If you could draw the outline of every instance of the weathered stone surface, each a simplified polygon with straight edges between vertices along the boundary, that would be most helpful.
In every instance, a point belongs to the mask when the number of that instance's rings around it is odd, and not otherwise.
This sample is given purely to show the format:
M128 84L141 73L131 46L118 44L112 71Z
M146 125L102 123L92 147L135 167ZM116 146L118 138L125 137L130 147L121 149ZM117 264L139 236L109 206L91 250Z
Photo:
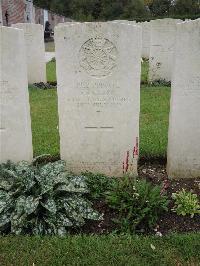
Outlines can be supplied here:
M24 30L26 47L27 62L28 68L28 80L29 84L37 83L42 82L46 83L46 73L45 54L44 37L44 33L43 26L39 24L25 23L17 23L19 24L14 24L13 27L17 28L22 29Z
M26 160L30 161L32 158L32 142L30 112L28 90L27 73L25 53L25 48L24 35L22 30L5 27L0 27L0 104L0 163L9 160L16 162L22 160Z
M139 23L139 24L142 28L142 57L147 58L145 59L149 59L150 50L150 46L151 30L151 26L150 22L144 21L146 22Z
M2 5L1 0L0 1L0 26L4 25L3 24L2 11Z
M110 176L120 176L127 171L137 174L137 169L139 130L140 88L140 65L141 43L141 31L140 27L134 27L126 24L116 23L80 23L67 26L57 27L55 33L58 88L59 123L61 154L61 158L65 160L71 170L77 173L84 171L100 172Z
M159 80L171 81L172 70L173 68L174 49L176 33L176 24L181 22L181 20L171 19L165 19L151 20L151 43L150 47L149 76L149 81L151 82Z
M108 21L110 22L114 22L125 23L132 24L136 24L136 21L128 20L114 20L112 21Z
M173 178L191 178L200 177L200 19L197 20L178 24L177 29L177 36L176 41L174 69L172 85L172 89L170 113L168 144L168 175Z

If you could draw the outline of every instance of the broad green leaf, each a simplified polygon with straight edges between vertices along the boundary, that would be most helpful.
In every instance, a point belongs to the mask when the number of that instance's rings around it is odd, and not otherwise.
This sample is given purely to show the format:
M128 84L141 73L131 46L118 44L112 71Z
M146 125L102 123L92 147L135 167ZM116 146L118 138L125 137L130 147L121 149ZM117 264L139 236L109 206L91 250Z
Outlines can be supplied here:
M10 201L10 198L9 193L5 192L7 191L0 190L0 213L5 209L7 205Z
M57 230L57 234L62 237L66 235L67 231L66 231L65 227L59 227Z
M65 172L61 172L63 173L59 173L56 177L55 175L53 182L54 186L58 184L64 184L68 185L69 183L68 176L66 175L69 175Z
M10 222L10 213L4 213L0 215L0 227L4 226L5 225Z
M55 234L56 236L57 232L56 220L56 216L52 217L51 215L50 217L48 217L44 219L45 221L48 225L48 230L51 230L52 234Z
M39 203L39 198L35 198L32 196L28 196L25 201L25 203L24 210L26 214L30 214L34 212L37 208Z
M74 186L75 187L83 190L84 193L87 193L88 191L88 189L86 181L86 177L84 176L74 176L70 178L70 181Z
M44 222L42 222L41 220L36 222L32 231L33 235L43 235L45 232L45 226Z
M21 234L23 230L26 226L26 222L27 216L26 214L21 215L21 216L16 213L13 213L11 216L11 233L13 233L17 235Z
M84 193L85 191L85 189L83 188L77 188L71 183L67 185L63 184L65 185L59 185L56 189L56 191L64 191L74 193Z
M3 170L3 175L6 175L7 178L14 179L18 178L18 176L13 170L7 169L3 169L2 172Z
M0 189L2 189L8 191L10 190L13 184L14 183L9 180L2 179L1 181L0 179Z
M41 201L42 206L45 208L50 212L55 214L57 210L56 204L54 200L53 199L49 199L44 202L42 203Z
M53 191L53 186L51 182L47 183L42 182L40 183L41 185L41 195L40 193L41 196L47 193L49 193Z
M17 164L16 165L15 170L16 168L16 172L18 175L22 175L26 173L26 172L30 172L30 165L29 163L25 161L22 161Z
M21 196L17 199L16 204L16 211L18 216L22 214L24 211L26 203L26 197L25 196Z
M67 216L61 213L57 216L57 224L60 226L69 227L73 226L73 223L69 220Z
M66 213L66 215L71 219L69 220L73 221L74 225L79 226L83 225L84 224L84 220L81 213L78 213L68 202L68 200L64 200L64 203L63 203Z
M74 197L69 198L68 202L77 212L82 214L82 217L86 219L97 220L102 220L103 218L103 216L101 215L91 207L91 203L88 201L82 198L76 196L72 196Z

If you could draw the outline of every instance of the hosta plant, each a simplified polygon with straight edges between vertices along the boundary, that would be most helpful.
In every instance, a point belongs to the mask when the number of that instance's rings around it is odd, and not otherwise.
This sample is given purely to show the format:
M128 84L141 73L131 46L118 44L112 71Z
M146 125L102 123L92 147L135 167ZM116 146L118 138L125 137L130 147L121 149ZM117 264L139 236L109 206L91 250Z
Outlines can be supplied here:
M66 171L65 166L65 162L60 160L52 163L38 164L36 159L31 164L27 162L23 161L17 164L9 162L0 165L0 234L10 233L19 234L48 235L65 235L69 227L79 227L83 225L87 219L92 220L99 220L103 217L93 209L91 202L84 198L84 194L88 194L88 190L84 176L76 176Z
M173 209L171 209L179 215L185 216L186 215L190 215L191 217L191 218L196 214L200 214L200 206L197 195L191 192L185 191L187 190L182 189L181 191L172 194L172 198L175 200L175 204Z

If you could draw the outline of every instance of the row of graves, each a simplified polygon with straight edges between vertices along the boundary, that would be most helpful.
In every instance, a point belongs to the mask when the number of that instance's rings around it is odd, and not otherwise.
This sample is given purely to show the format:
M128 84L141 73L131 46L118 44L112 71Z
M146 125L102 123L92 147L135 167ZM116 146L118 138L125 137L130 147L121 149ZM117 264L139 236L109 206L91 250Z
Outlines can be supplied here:
M104 173L109 176L121 176L127 172L137 176L137 166L139 154L139 129L141 58L145 50L147 58L149 53L150 66L149 77L150 81L157 80L172 81L169 124L167 160L167 167L169 178L193 178L200 177L200 19L184 22L172 19L164 19L145 23L142 27L134 22L115 21L109 22L68 23L58 25L55 30L57 85L60 141L60 151L61 159L65 160L69 169L76 173L87 171ZM0 131L0 162L11 160L15 162L22 160L31 161L33 156L30 111L28 89L28 83L46 82L45 57L43 30L42 25L30 24L17 24L12 27L0 27L0 52L1 56L0 67L1 110ZM144 37L144 33L150 25L150 46Z

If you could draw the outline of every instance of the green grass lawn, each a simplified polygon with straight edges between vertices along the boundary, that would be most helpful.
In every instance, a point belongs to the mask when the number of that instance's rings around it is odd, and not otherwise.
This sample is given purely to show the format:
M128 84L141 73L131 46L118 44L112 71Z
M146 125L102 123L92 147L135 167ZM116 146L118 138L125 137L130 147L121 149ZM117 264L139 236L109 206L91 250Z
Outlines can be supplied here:
M151 87L147 85L143 85L141 89L141 103L140 126L140 156L150 158L160 157L165 158L166 156L167 142L168 120L169 111L170 89L169 87ZM34 154L35 156L47 153L54 155L59 155L59 138L58 127L57 100L56 90L53 89L49 90L38 90L30 88L30 98L31 108L32 124L33 140ZM49 62L47 65L47 76L49 81L56 81L55 66L55 62ZM145 62L142 67L142 79L143 81L147 80L148 66L147 62Z
M123 266L128 265L136 266L149 265L174 265L199 265L200 259L200 255L199 251L200 247L200 234L190 234L186 235L173 235L160 238L161 237L128 236L130 235L118 236L109 235L105 236L86 236L82 235L72 236L68 236L64 238L52 237L4 237L0 239L0 266L9 265L30 265L41 266L46 265L50 266L63 265L86 265L106 265L104 266L112 265L114 266L119 265Z
M53 42L45 42L45 51L48 52L54 52L55 50L55 43Z
M148 78L149 68L149 64L147 60L145 58L142 64L142 66L141 79L142 83L148 83Z
M50 82L55 82L56 80L56 66L55 62L50 61L50 63L49 61L46 65L47 73L47 80Z

